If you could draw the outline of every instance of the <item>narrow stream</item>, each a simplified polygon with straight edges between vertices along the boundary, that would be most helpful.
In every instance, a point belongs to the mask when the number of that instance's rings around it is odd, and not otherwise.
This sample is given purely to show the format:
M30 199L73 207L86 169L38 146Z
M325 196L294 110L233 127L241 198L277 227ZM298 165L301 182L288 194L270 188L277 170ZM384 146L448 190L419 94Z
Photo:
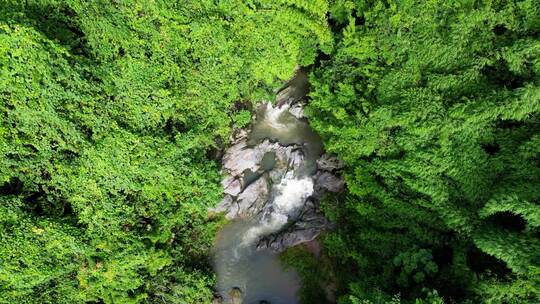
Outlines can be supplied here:
M323 149L321 139L309 126L305 119L298 118L289 111L294 99L304 96L307 90L307 81L305 74L301 74L289 83L287 95L288 101L274 106L270 103L260 105L247 139L247 147L254 148L262 144L268 147L268 139L274 146L261 157L257 171L245 170L242 177L243 189L261 179L267 181L269 190L263 207L249 218L234 219L221 230L216 239L214 250L214 265L217 276L217 290L223 298L224 303L230 303L233 298L242 298L244 304L260 303L283 304L291 304L298 303L297 295L300 283L296 271L289 269L285 270L280 263L277 254L268 248L257 249L257 245L261 237L276 233L295 220L300 209L314 190L314 175L317 168L316 160L321 156Z

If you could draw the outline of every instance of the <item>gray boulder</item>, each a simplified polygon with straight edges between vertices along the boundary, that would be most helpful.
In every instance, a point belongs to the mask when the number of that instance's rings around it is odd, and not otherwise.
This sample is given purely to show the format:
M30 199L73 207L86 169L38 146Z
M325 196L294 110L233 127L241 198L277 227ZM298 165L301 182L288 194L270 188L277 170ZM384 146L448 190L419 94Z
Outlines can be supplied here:
M268 200L269 196L269 187L268 180L265 174L258 179L254 182L249 185L243 192L241 192L236 201L238 208L235 217L242 218L249 218L257 214L261 211Z
M344 166L343 162L336 157L332 155L328 154L323 154L317 161L318 168L321 170L330 171L330 172L335 171L340 169Z
M223 199L220 201L216 207L210 209L209 211L212 213L229 213L230 209L231 210L234 200L230 195L225 195Z
M230 291L229 293L230 299L229 303L232 304L242 304L243 302L243 298L241 289L237 287L233 287Z
M344 188L344 183L343 179L332 174L328 172L323 172L317 174L315 182L315 186L316 190L320 189L325 190L336 193L341 192Z
M230 147L226 152L223 158L223 168L231 175L235 177L239 176L247 169L249 169L256 172L259 168L260 159L263 158L261 154L258 150L249 148L245 139L244 139Z
M241 183L239 179L232 176L227 176L227 177L223 179L221 183L223 187L224 191L223 190L224 193L232 196L236 196L242 191L242 187Z

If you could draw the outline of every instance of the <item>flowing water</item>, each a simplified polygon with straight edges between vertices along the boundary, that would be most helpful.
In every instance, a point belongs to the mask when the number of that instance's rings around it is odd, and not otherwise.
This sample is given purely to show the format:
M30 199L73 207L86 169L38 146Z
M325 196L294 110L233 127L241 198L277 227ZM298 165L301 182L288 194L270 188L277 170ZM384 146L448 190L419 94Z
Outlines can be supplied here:
M248 304L256 303L287 304L297 303L297 293L299 289L299 278L293 269L284 269L280 263L277 255L268 249L257 249L257 242L261 237L278 232L295 218L308 197L313 193L314 184L312 176L316 170L316 162L323 150L320 138L309 126L305 120L296 118L289 111L289 103L274 106L270 104L260 106L257 112L257 118L252 126L248 143L254 146L266 139L276 142L283 146L297 144L303 156L300 163L285 171L278 182L274 181L268 201L264 210L255 217L248 220L234 220L223 228L217 236L214 251L214 264L217 275L217 289L226 302L230 300L230 291L234 288L239 288L242 292L243 303ZM250 183L258 179L261 175L273 170L276 163L276 153L267 151L260 164L264 172L244 172L244 183ZM307 80L297 78L289 84L291 98L299 98L305 95L307 88Z
M246 245L241 237L258 224L241 221L237 221L229 224L219 233L216 246L215 265L218 279L217 286L218 291L227 302L231 288L241 288L244 303L259 303L264 300L273 304L281 304L297 303L297 292L299 288L299 280L295 271L283 269L275 253L268 249L256 249L255 244Z

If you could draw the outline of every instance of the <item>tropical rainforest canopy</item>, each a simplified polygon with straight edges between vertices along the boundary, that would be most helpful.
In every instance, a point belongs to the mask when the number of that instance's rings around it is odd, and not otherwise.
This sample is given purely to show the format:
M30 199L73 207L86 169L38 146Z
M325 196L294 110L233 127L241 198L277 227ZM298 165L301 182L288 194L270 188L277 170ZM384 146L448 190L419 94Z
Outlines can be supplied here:
M325 276L333 277L339 303L540 303L540 0L491 0L136 0L0 0L0 303L210 303L215 280L209 258L213 238L224 220L208 217L207 210L221 199L219 153L227 146L232 129L249 125L253 105L270 97L298 66L310 66L311 100L306 112L314 129L323 137L326 151L343 159L347 191L337 196L329 196L322 202L326 214L337 227L322 237L326 264L314 263L302 253L289 252L286 258L303 267L306 286ZM314 303L323 298L306 294L303 302Z

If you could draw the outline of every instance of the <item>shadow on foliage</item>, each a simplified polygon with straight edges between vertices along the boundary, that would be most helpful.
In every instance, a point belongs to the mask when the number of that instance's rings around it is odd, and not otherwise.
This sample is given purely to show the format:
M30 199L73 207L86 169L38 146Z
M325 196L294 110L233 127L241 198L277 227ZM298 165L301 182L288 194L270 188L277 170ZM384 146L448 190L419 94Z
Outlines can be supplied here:
M510 212L504 211L506 212L498 212L488 218L488 221L496 227L498 227L508 231L517 232L523 232L526 228L526 221L519 215L514 214Z
M48 4L44 4L27 1L23 3L15 3L9 2L0 8L0 16L6 20L12 20L16 23L29 23L37 30L49 39L67 47L72 54L87 56L86 39L83 32L76 23L77 15L75 11L66 4L59 4L55 6Z
M512 90L523 87L525 83L530 79L523 75L519 75L512 72L509 68L507 62L501 59L494 64L489 66L484 67L481 72L484 76L489 84L496 87L505 87Z
M467 252L466 257L466 261L467 265L470 269L476 273L480 274L489 273L496 275L500 279L507 279L511 274L512 276L512 271L508 268L504 262L490 255L485 253L479 249L475 246L472 246Z
M23 188L23 184L21 180L19 178L15 177L11 177L9 181L5 182L1 187L0 185L0 195L17 195L21 193L22 193Z

